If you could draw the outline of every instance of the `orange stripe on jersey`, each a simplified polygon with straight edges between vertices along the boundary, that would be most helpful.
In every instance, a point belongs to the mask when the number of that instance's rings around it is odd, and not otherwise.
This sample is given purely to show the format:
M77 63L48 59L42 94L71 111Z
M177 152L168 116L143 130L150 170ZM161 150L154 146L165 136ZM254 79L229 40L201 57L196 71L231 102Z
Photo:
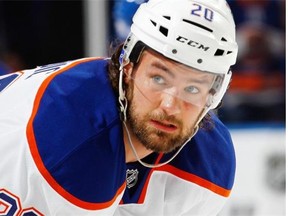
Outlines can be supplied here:
M143 204L145 199L146 194L148 185L152 174L155 171L163 171L168 172L182 179L189 181L207 189L214 192L215 193L224 197L228 197L230 195L231 191L221 187L211 182L200 177L184 171L172 166L168 164L161 167L151 169L150 173L149 173L142 191L138 201L138 204ZM160 154L155 164L159 163L160 159L162 158L163 154Z
M43 95L50 82L54 79L54 77L79 64L85 62L86 62L100 58L86 58L88 59L83 59L76 61L69 65L52 74L46 79L42 83L36 95L31 116L27 125L26 135L32 156L37 167L40 172L52 188L59 194L67 200L77 206L89 210L97 210L106 208L112 205L120 194L123 192L126 186L126 182L123 183L117 191L114 197L109 201L101 203L93 203L84 201L77 198L71 194L58 184L58 182L54 179L46 168L42 160L38 150L35 138L33 126L33 122L39 107L40 102Z
M168 172L185 180L192 182L209 190L212 191L217 194L222 196L227 197L230 195L231 190L226 189L215 184L207 180L195 175L184 171L174 167L170 165L165 165L165 166L157 168L154 170L164 171Z
M4 215L5 211L6 213L7 211L8 210L10 206L2 201L0 199L0 215Z

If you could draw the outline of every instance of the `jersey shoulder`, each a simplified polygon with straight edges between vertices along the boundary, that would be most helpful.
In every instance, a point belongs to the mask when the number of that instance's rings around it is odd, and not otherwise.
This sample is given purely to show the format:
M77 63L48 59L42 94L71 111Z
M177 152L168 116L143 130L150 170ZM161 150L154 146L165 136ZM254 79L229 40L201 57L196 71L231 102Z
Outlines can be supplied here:
M41 173L52 187L62 196L77 205L84 201L89 205L102 206L107 207L124 190L125 184L125 164L123 144L121 144L122 130L117 107L117 101L108 78L108 64L107 60L101 59L84 59L81 61L76 61L62 68L52 72L41 84L35 98L33 109L30 119L27 126L27 137L32 154L38 168ZM30 76L31 79L38 74ZM73 202L76 200L81 200L81 202ZM114 138L119 136L119 140Z

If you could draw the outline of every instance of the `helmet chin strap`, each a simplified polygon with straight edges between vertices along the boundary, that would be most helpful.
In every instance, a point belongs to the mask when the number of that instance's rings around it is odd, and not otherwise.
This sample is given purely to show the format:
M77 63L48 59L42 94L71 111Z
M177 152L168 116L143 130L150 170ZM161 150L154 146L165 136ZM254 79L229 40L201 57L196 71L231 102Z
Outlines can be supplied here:
M123 115L123 122L125 122L127 118L126 115L127 107L128 103L127 99L125 95L125 90L124 92L122 84L123 82L123 71L124 71L123 67L120 68L119 83L119 95L118 99L120 106L120 110Z
M123 121L125 122L127 118L126 116L127 106L128 104L127 99L125 95L125 91L123 88L123 79L124 67L129 64L130 60L126 58L126 54L123 48L122 50L119 59L120 66L119 71L119 84L118 82L119 95L118 99L120 106L120 110L123 115Z

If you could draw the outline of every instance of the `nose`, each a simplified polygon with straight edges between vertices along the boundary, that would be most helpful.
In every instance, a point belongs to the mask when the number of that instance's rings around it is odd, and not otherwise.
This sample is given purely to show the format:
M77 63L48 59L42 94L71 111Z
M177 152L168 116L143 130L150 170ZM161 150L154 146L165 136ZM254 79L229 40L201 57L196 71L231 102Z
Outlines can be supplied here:
M175 115L181 112L180 101L180 99L176 97L175 96L168 93L163 93L161 99L162 99L161 102L160 107L166 114L170 116L171 115Z

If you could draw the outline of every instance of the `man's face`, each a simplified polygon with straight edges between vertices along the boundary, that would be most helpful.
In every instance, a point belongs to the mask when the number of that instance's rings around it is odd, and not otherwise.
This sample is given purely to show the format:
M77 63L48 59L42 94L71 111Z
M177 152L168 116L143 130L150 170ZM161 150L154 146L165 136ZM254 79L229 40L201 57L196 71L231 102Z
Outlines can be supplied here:
M148 49L143 54L140 61L135 68L132 69L125 80L128 85L127 93L128 107L127 121L132 131L138 139L146 148L155 152L162 152L167 153L182 145L193 133L200 114L204 108L210 88L214 79L214 75L207 73L203 73L165 58L161 55Z

